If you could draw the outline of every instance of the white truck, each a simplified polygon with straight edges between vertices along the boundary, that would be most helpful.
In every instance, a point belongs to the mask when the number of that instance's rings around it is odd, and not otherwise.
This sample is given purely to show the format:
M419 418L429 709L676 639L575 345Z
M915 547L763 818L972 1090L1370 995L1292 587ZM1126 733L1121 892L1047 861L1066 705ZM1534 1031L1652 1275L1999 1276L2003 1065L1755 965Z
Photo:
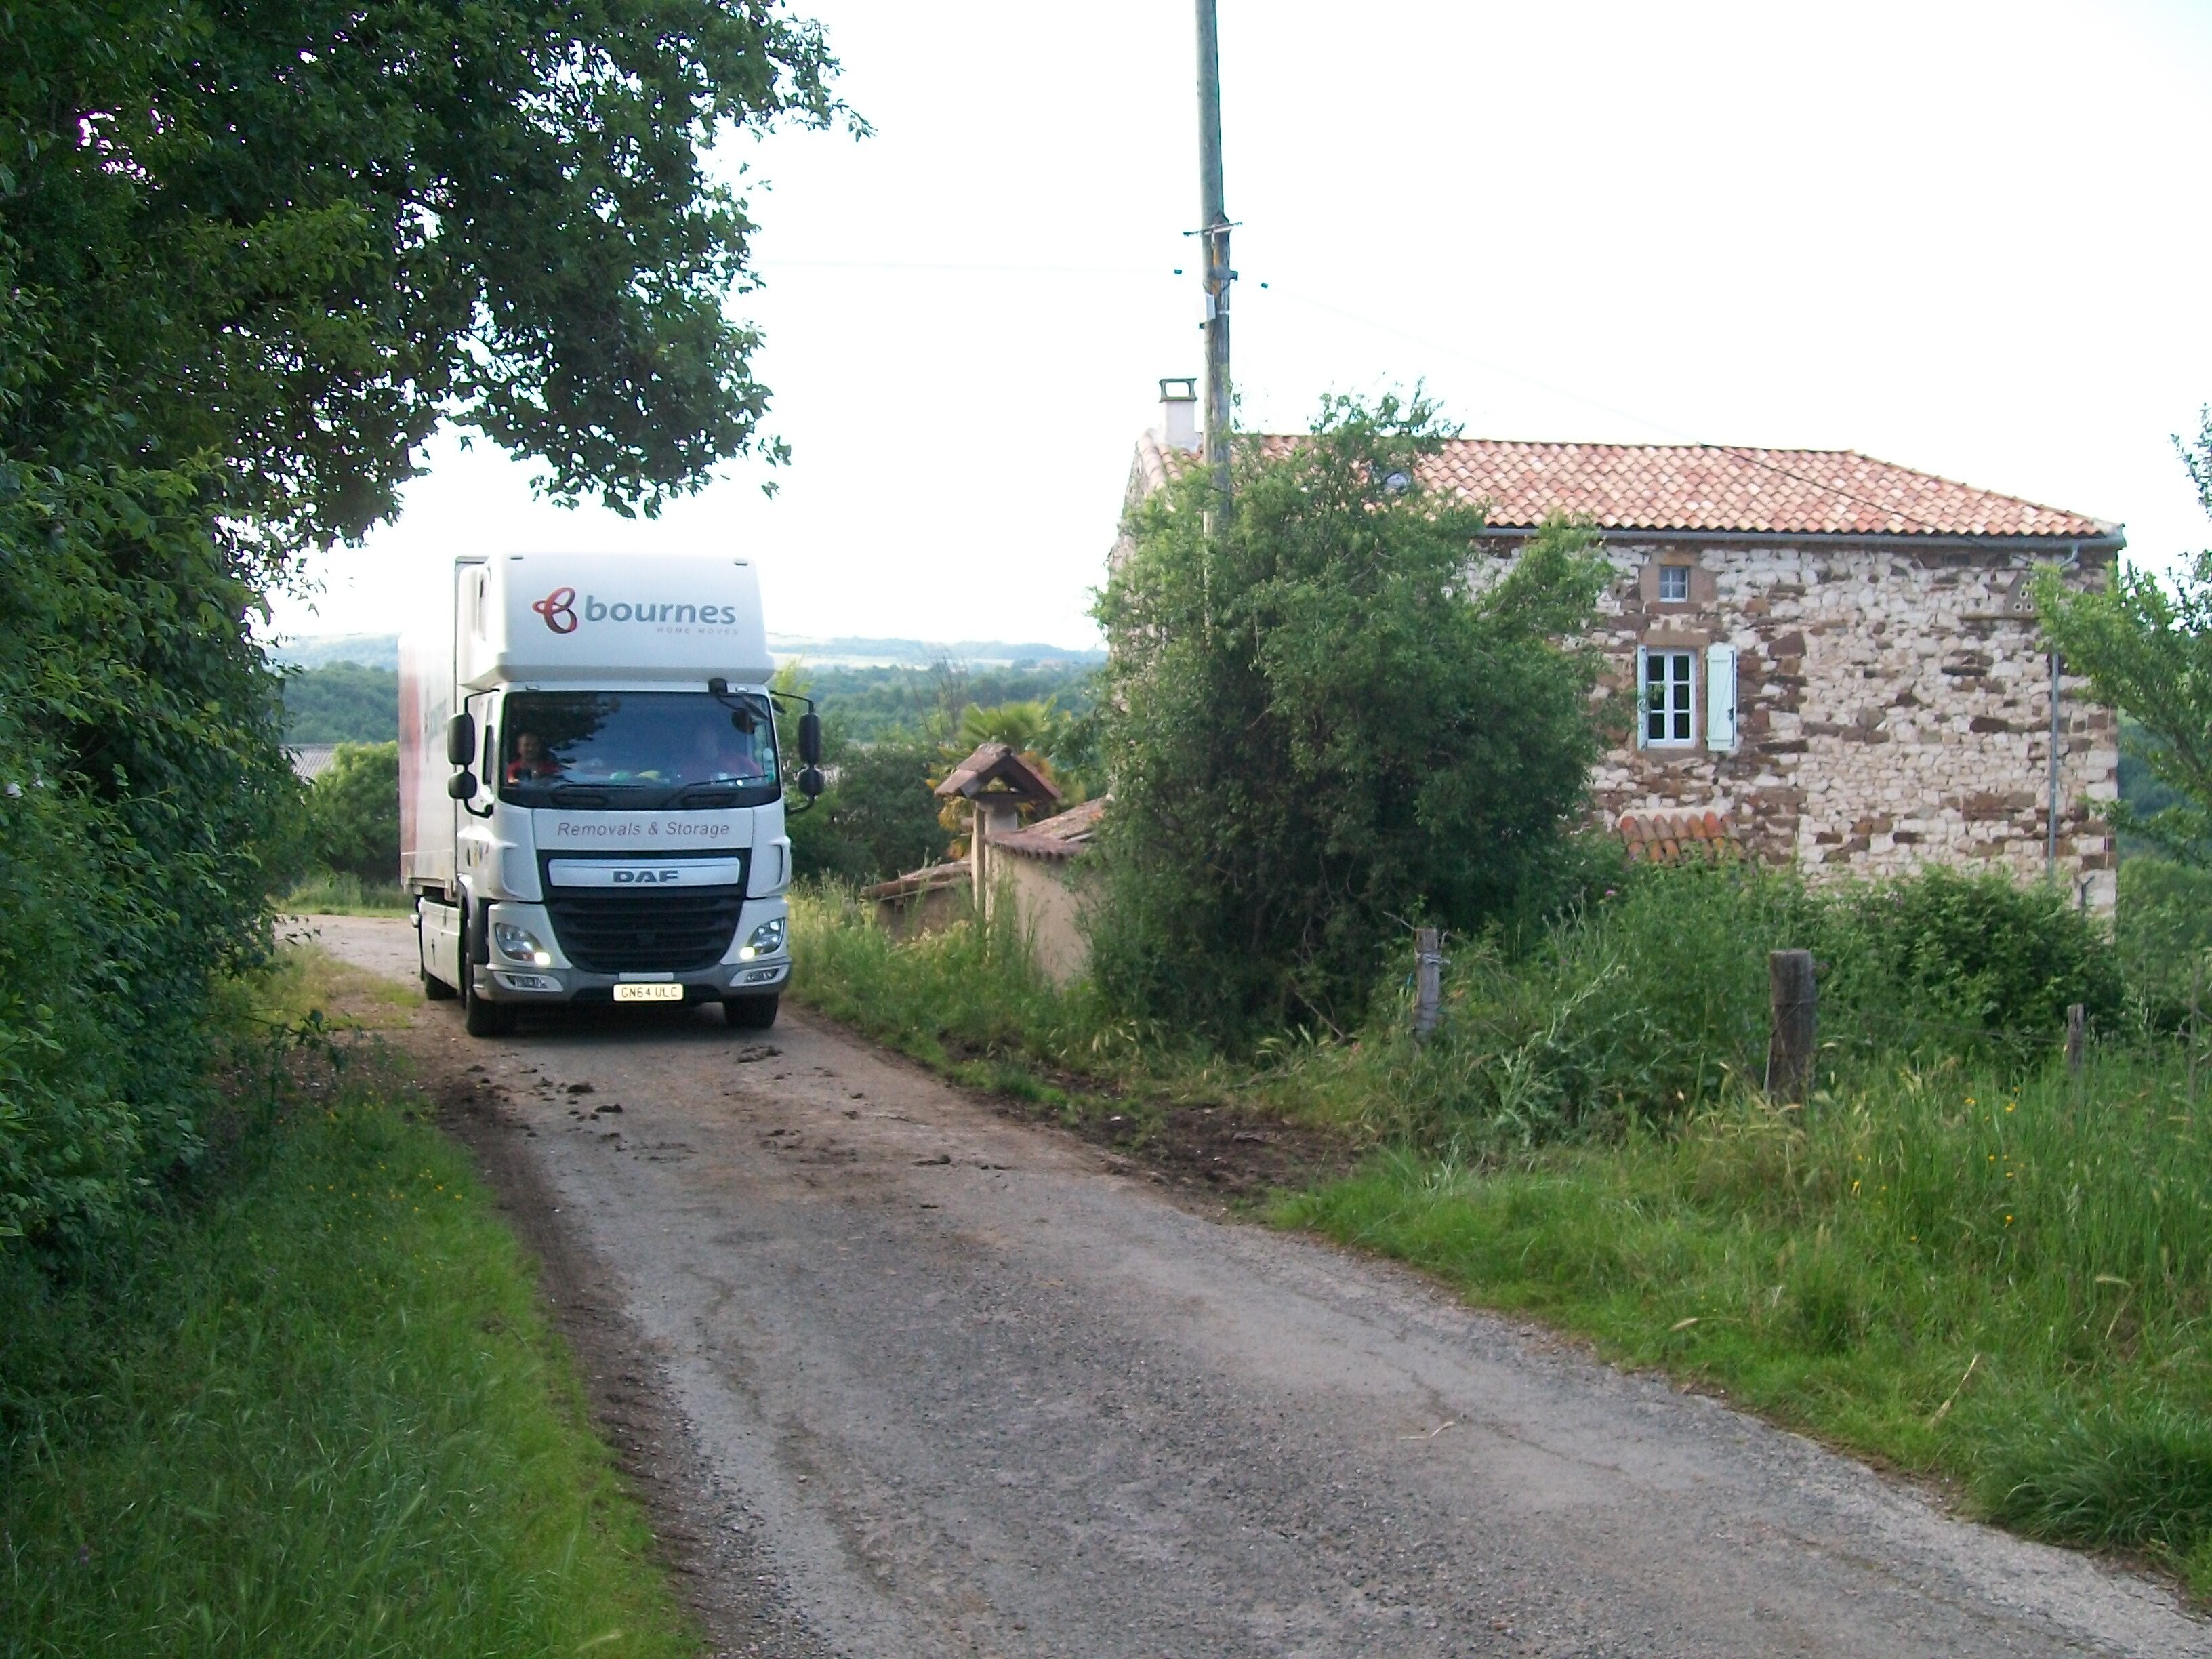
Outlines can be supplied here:
M774 695L756 571L747 561L719 557L522 555L458 557L448 582L400 646L401 882L411 896L424 994L461 1001L471 1035L502 1035L531 1005L720 1002L732 1029L769 1027L790 973L787 892L792 872ZM810 706L799 720L797 784L811 802L821 789L819 724Z

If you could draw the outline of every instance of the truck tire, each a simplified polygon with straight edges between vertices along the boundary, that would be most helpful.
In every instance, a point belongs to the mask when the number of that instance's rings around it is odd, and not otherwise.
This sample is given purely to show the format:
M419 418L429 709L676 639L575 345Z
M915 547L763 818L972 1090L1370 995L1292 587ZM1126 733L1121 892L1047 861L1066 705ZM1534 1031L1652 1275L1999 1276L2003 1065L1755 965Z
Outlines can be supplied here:
M502 1036L512 1034L515 1026L515 1006L491 1001L478 996L474 990L468 931L465 920L461 938L459 997L463 1004L465 1029L470 1036L480 1037Z
M763 995L735 996L723 998L726 1024L732 1030L763 1030L771 1028L776 1018L780 1000L777 994Z
M471 988L463 991L465 1029L470 1036L482 1037L504 1036L512 1034L515 1029L516 1012L514 1005L491 1001L477 995Z

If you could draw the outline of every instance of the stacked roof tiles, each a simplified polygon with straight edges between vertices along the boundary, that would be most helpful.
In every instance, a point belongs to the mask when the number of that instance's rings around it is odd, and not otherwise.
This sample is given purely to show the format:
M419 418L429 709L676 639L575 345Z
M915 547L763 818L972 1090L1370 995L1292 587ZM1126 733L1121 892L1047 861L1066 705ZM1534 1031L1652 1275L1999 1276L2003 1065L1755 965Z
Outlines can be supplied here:
M1632 861L1673 863L1689 861L1717 862L1746 856L1735 827L1715 812L1622 816L1616 827Z

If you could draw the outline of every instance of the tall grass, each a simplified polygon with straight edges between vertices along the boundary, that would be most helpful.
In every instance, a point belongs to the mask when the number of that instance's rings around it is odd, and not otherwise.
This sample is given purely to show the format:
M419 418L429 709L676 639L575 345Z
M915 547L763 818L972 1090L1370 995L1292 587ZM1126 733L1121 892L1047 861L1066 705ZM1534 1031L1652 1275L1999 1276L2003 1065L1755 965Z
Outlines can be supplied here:
M397 882L368 882L355 872L319 869L309 872L283 899L280 908L295 915L330 914L381 915L406 915L410 908L408 896Z
M793 902L793 996L926 1062L972 1082L1030 1093L1054 1092L1038 1070L1102 1080L1142 1070L1158 1053L1158 1034L1110 1017L1094 989L1082 981L1063 991L1038 969L1015 922L1012 905L1000 906L988 924L964 908L954 924L901 942L876 923L871 905L844 887L830 884L797 893Z

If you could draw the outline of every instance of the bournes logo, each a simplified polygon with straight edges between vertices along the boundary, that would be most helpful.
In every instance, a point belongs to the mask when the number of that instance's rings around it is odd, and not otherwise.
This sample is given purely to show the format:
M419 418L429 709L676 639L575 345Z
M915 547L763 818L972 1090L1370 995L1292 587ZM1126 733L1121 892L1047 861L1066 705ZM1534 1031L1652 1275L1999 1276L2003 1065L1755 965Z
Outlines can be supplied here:
M575 590L571 586L562 586L532 605L531 608L544 619L548 629L558 635L572 634L579 625L574 609Z
M594 622L669 623L682 625L734 625L738 619L736 607L724 605L662 602L606 604L588 594L584 599L581 620ZM576 590L572 586L562 586L529 607L544 619L548 629L558 635L574 634L580 624L576 611Z
M676 883L680 881L682 872L678 868L635 870L618 869L611 872L612 882L617 884Z

